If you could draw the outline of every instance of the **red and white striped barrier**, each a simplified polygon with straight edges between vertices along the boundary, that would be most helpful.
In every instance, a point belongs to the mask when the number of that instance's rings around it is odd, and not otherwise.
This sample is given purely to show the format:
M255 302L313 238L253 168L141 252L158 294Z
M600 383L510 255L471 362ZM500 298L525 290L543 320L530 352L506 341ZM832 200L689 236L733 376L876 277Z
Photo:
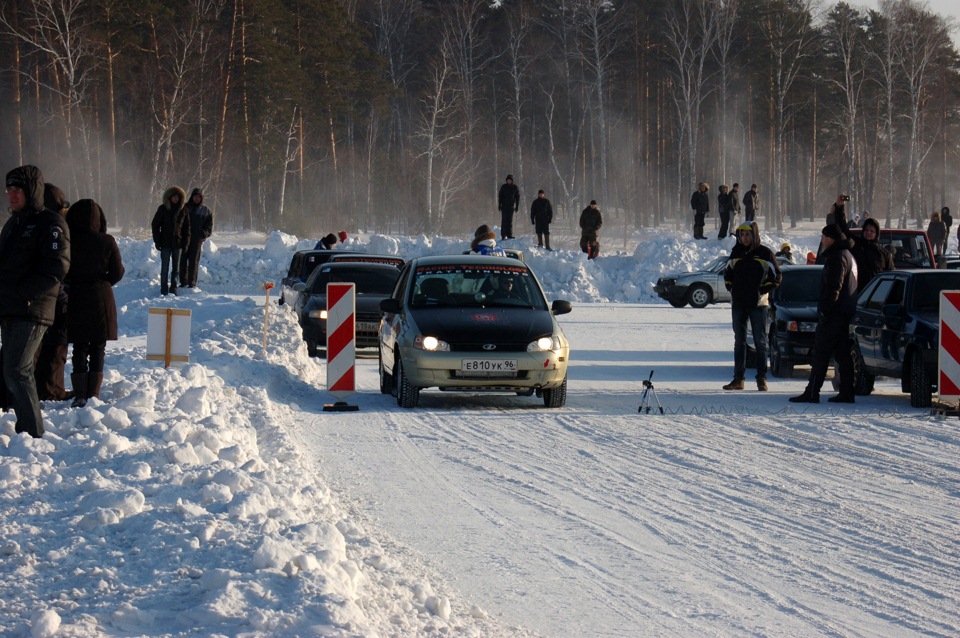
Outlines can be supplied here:
M348 405L344 400L355 392L355 283L329 283L327 287L327 382L328 392L338 400L334 405L324 405L324 410L357 410L358 406Z
M940 296L940 315L938 371L938 389L940 401L948 403L960 401L960 291L944 292Z

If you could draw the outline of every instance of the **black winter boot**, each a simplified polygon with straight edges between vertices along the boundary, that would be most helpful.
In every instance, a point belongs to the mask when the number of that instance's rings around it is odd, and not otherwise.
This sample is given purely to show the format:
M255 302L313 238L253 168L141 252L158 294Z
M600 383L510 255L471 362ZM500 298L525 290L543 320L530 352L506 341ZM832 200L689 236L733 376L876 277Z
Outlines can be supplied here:
M71 373L71 380L75 394L75 395L70 407L84 407L86 404L88 395L87 395L89 384L88 373Z
M808 386L802 394L788 399L790 402L799 403L820 403L819 392L812 391Z
M88 373L87 398L95 397L99 399L99 394L101 389L103 378L103 373Z

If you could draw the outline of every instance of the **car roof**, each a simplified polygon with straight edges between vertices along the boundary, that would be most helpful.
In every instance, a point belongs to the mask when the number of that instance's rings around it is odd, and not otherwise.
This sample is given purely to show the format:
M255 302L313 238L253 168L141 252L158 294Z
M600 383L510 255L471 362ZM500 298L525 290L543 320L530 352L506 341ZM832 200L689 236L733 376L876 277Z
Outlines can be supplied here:
M824 267L822 265L810 264L784 264L779 266L782 273L783 272L798 270L812 270L821 269Z
M318 270L326 271L357 270L371 270L386 269L394 272L398 272L397 267L392 264L364 262L358 261L354 262L350 261L342 261L338 262L327 262L318 266Z
M526 266L526 263L515 258L473 254L466 255L436 255L416 258L411 260L410 264L416 266L448 265L452 264L492 266L509 266L516 267L518 263Z

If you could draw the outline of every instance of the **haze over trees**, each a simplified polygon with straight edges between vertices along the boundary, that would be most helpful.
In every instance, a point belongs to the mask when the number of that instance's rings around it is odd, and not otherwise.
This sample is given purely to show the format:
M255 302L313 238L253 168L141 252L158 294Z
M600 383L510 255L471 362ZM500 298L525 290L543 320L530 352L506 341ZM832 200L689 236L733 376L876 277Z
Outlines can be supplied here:
M822 218L839 192L850 193L854 211L867 210L890 226L920 225L942 206L960 207L957 171L960 164L960 61L946 20L915 0L882 0L879 10L800 0L5 0L0 11L0 168L34 162L73 199L92 197L104 204L112 226L146 228L166 186L202 187L222 226L314 236L340 228L388 233L458 234L497 220L496 192L508 172L515 176L526 210L540 187L551 197L561 228L572 228L586 202L597 198L608 219L630 228L663 224L690 226L689 194L700 180L710 182L712 203L720 184L760 184L765 228L783 228L803 219Z

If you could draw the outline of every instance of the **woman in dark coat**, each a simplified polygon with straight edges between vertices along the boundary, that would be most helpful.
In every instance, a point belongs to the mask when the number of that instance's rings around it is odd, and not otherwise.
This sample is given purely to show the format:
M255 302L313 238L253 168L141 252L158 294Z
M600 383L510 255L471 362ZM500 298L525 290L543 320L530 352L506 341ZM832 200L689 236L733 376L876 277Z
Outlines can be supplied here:
M114 238L106 232L104 216L98 204L94 200L86 199L75 203L68 210L66 220L74 239L72 244L73 260L67 279L70 291L67 319L68 339L73 346L71 378L75 394L73 407L82 407L90 397L98 397L103 378L104 357L106 341L117 339L117 310L112 288L123 276L124 270L119 249Z

